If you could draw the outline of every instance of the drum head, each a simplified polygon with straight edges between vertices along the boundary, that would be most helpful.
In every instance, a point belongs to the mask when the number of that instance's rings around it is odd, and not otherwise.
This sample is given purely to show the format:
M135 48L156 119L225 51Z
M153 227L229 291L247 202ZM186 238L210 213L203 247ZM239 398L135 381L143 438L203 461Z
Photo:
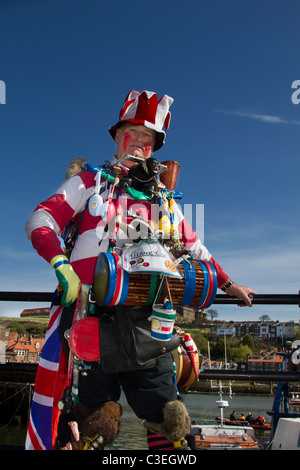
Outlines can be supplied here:
M78 321L71 329L70 333L69 342L70 347L74 355L85 361L98 361L100 358L100 350L99 327L99 319L92 317L88 317Z
M94 292L95 300L97 305L107 305L111 303L115 289L116 285L116 264L115 259L113 255L109 253L101 253L98 257L95 269Z
M183 364L183 350L182 346L179 346L176 350L172 351L173 358L176 366L176 377L177 383L179 382L182 374Z

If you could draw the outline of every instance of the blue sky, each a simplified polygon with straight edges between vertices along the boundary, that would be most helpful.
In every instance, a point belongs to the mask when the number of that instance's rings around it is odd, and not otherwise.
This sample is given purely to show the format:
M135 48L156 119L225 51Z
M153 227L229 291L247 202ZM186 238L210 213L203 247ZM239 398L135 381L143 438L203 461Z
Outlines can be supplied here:
M36 205L54 192L64 179L65 170L72 158L83 155L90 163L98 164L113 155L115 147L106 129L117 121L119 110L129 89L150 90L173 96L172 117L165 147L155 155L160 160L174 159L181 164L177 187L185 195L182 204L204 204L204 242L215 258L235 281L253 288L260 293L298 293L300 287L299 212L300 206L299 169L300 105L292 103L292 82L300 80L299 31L300 3L296 0L209 1L139 0L106 2L101 0L0 0L0 79L6 84L6 104L0 104L1 206L0 255L1 263L0 280L1 290L22 291L53 291L56 286L56 278L50 267L33 250L25 235L24 224ZM299 307L255 306L251 309L216 305L220 319L256 320L265 312L274 320L300 320ZM35 304L0 302L0 315L16 315Z

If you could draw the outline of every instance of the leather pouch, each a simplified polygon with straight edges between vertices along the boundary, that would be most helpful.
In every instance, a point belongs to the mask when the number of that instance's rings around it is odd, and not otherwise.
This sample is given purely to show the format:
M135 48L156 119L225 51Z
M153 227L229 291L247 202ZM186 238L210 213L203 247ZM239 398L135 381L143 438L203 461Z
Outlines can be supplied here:
M100 360L102 368L105 373L115 373L146 368L154 367L156 363L156 358L174 350L180 345L180 339L174 330L172 336L168 341L163 341L157 340L151 337L151 309L131 307L115 307L114 312L110 313L101 313L99 321L100 347Z

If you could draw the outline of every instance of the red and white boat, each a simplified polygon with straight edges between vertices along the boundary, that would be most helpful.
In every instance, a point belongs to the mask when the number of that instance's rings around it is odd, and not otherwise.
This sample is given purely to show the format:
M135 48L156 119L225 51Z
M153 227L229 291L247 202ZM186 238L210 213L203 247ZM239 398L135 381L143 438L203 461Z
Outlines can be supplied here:
M259 450L260 448L254 434L254 429L250 426L245 425L233 426L224 424L223 412L224 408L228 407L228 401L222 400L222 385L221 382L219 391L220 399L216 403L220 411L220 424L193 424L191 427L191 435L193 436L197 450L205 449L207 450L211 449L216 450L229 449L233 450L235 449L246 450Z

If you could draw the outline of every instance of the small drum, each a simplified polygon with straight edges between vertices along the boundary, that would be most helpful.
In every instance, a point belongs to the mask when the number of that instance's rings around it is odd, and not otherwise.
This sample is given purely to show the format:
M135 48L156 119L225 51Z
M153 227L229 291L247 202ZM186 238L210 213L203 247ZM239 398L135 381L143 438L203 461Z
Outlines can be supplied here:
M99 320L94 317L87 317L80 320L73 325L70 331L69 340L69 344L72 351L74 355L81 359L85 361L98 361L100 358L100 350L99 327Z
M157 274L129 273L122 268L118 255L114 253L101 253L98 258L95 270L94 293L97 305L104 306L124 305L131 306L151 306L157 296L157 303L163 303L165 297L169 297L166 282L164 281L160 292L156 295L161 283L161 277ZM214 301L217 289L217 278L214 266L210 263L205 261L189 260L187 261L183 260L177 267L182 279L168 276L168 283L172 299L171 300L174 307L179 306L188 306L201 309L208 308Z
M178 348L172 352L174 361L176 366L176 374L177 386L180 388L186 388L190 386L196 379L196 378L192 362L186 349L183 342ZM196 367L198 370L200 364L198 351L191 353L193 354Z

